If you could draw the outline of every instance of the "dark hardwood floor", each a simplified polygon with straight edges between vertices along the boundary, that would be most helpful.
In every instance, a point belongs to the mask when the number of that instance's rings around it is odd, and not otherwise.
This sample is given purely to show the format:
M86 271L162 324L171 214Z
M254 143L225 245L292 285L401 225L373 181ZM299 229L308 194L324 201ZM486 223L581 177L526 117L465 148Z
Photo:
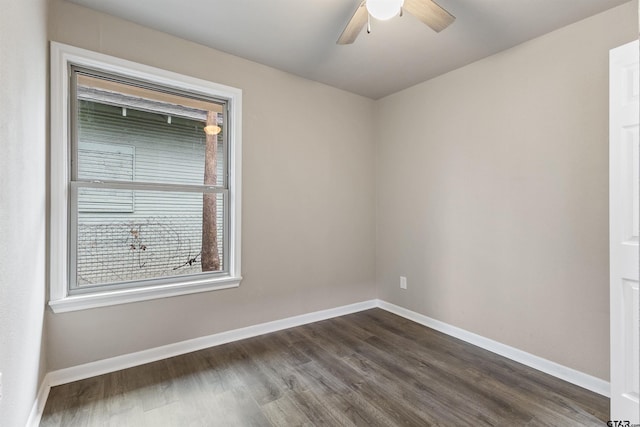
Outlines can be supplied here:
M351 426L403 425L414 426L438 425L443 426L603 426L608 418L609 399L379 309L374 309L220 346L56 387L51 390L40 426L291 426L302 425Z

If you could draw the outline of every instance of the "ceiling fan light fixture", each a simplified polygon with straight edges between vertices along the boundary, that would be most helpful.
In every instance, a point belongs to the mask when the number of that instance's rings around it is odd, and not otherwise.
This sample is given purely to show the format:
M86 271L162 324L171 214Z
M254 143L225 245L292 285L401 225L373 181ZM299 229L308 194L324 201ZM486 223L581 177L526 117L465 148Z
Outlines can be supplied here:
M399 14L404 3L404 0L366 0L366 7L369 14L374 18L380 20L386 20L390 19Z

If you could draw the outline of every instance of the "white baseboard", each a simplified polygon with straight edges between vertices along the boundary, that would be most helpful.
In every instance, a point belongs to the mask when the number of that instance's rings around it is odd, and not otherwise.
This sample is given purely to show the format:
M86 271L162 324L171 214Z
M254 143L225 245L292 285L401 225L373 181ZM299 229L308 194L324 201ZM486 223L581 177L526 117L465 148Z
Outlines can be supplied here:
M46 376L50 387L80 380L144 364L227 343L257 336L302 325L332 318L377 307L377 299L362 302L291 317L202 337L128 354L123 355L50 372Z
M160 360L211 347L311 323L357 312L377 307L505 357L607 397L609 397L610 386L608 382L531 354L481 336L390 303L376 299L273 321L176 343L50 372L44 378L31 411L26 427L38 427L49 392L52 387Z
M44 378L39 388L38 393L34 402L25 427L38 427L40 423L43 412L51 387L48 380L48 373Z
M378 307L395 314L474 345L563 380L592 391L606 397L610 397L610 383L603 380L515 348L451 325L387 302L378 299Z

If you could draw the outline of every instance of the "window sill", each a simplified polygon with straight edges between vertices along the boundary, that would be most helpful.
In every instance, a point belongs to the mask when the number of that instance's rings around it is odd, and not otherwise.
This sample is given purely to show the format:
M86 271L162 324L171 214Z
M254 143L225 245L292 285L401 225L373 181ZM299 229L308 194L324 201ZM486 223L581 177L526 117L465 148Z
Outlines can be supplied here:
M231 288L239 287L242 277L226 277L205 281L191 282L157 286L153 286L137 288L87 294L69 296L59 299L49 301L49 305L54 313L59 313L89 309L156 299Z

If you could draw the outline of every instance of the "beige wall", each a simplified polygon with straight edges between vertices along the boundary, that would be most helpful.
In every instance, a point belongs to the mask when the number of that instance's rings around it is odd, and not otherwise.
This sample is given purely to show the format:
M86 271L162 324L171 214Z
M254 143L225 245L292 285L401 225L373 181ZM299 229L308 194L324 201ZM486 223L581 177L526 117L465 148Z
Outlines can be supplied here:
M377 103L377 203L376 274L379 298L603 379L609 376L608 203L608 50L637 38L637 0L587 19L383 99ZM399 290L399 275L408 277L408 290Z
M2 150L0 157L0 370L3 382L3 396L0 402L0 426L21 426L25 425L45 371L45 352L43 348L43 312L45 304L45 283L46 159L47 39L46 28L47 0L26 0L17 2L3 2L0 17L0 146Z
M61 314L47 312L49 355L49 368L53 370L236 328L375 298L374 259L374 156L372 124L374 101L364 98L223 53L65 2L52 1L50 18L50 39L243 89L243 226L242 259L244 279L240 288Z

